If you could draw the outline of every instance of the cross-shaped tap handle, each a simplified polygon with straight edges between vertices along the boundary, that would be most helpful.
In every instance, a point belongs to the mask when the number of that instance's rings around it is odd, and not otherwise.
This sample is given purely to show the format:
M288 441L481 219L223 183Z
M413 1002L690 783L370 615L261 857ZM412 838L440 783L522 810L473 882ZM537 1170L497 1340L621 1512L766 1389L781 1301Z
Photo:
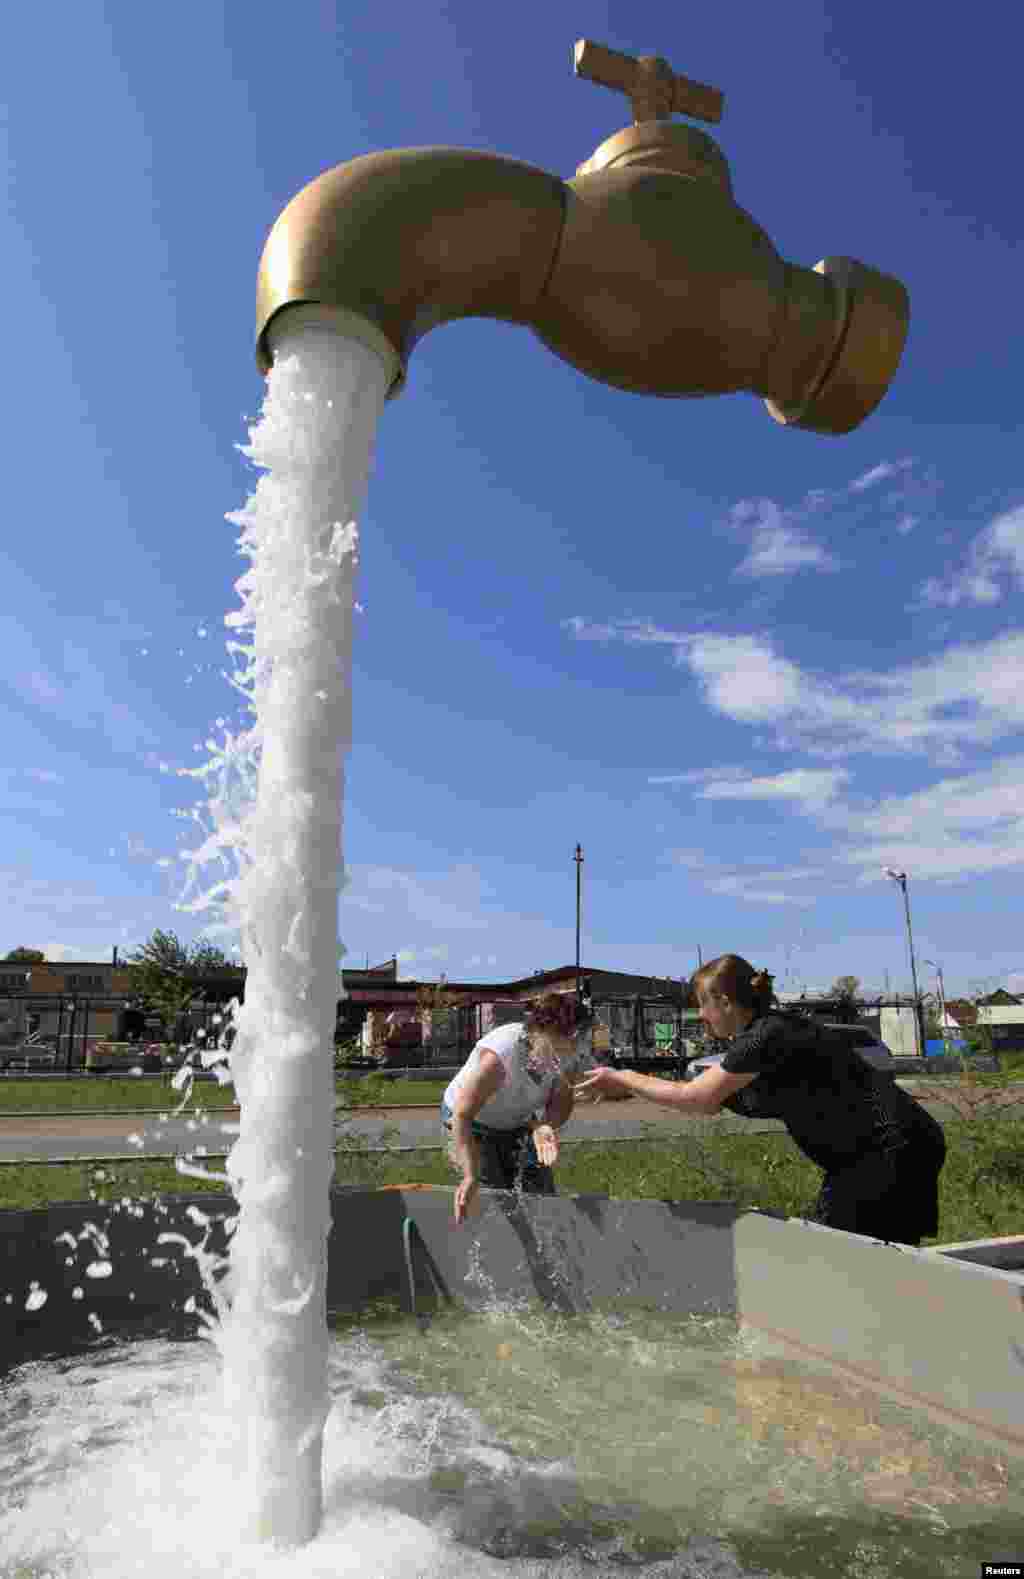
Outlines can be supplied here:
M574 47L574 73L591 81L626 94L631 100L634 123L667 119L674 112L711 123L718 123L722 116L724 97L719 90L674 73L667 61L657 56L634 57L612 50L588 40L580 40Z

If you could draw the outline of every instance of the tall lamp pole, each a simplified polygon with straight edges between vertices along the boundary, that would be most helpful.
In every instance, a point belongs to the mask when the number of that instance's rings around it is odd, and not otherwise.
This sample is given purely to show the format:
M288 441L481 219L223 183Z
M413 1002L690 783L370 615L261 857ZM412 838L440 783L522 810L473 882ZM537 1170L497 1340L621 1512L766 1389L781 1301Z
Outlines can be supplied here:
M577 1001L580 995L580 930L581 908L581 876L583 857L581 844L577 843L574 859L576 864L576 944L575 967L575 986Z
M906 872L899 872L889 867L883 867L884 874L899 884L903 895L913 987L915 1020L920 1054L924 1055L924 1039L921 1006L916 970Z

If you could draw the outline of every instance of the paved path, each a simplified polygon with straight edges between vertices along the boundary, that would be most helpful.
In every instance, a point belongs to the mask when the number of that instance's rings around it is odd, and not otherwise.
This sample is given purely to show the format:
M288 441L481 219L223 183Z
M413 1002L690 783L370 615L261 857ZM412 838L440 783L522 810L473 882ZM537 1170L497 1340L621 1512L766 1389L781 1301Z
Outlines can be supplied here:
M0 1118L0 1162L134 1157L157 1159L192 1153L220 1154L231 1148L237 1128L237 1110L209 1115L203 1120L182 1118L161 1122L156 1115L123 1114L56 1116L42 1114ZM580 1105L562 1135L566 1144L585 1139L642 1139L652 1135L667 1136L674 1132L690 1136L781 1131L784 1127L775 1120L749 1121L724 1112L712 1118L691 1118L639 1099ZM436 1106L358 1110L337 1132L360 1137L369 1149L380 1148L385 1129L395 1129L392 1145L408 1148L440 1146L442 1139ZM927 1103L928 1108L941 1122L956 1116L949 1104Z

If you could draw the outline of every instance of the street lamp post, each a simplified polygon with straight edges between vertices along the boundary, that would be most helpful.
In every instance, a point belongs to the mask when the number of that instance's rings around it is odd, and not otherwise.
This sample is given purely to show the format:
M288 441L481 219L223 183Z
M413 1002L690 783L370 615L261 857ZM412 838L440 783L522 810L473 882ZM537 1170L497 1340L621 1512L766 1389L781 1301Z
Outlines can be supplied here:
M910 911L906 872L899 872L889 867L882 867L883 873L900 885L903 895L913 988L915 1021L920 1055L924 1055L924 1040L921 1005L917 977L913 943Z
M581 874L583 859L581 844L577 843L574 858L576 865L576 946L575 969L575 986L577 1001L580 996L580 933L581 911Z

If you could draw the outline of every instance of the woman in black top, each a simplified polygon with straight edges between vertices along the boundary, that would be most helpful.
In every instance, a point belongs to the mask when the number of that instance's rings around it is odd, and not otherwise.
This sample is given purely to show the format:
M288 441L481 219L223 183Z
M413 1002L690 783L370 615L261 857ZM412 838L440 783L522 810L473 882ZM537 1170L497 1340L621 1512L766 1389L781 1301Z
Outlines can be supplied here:
M729 1041L722 1063L686 1085L622 1070L598 1069L576 1087L577 1094L622 1089L685 1112L714 1113L724 1106L741 1117L781 1119L800 1151L825 1171L823 1184L810 1216L824 1225L888 1241L916 1246L938 1233L938 1177L947 1155L943 1128L885 1072L874 1069L838 1033L800 1015L772 1008L772 978L737 955L725 955L704 966L692 979L701 1014L712 1035Z

